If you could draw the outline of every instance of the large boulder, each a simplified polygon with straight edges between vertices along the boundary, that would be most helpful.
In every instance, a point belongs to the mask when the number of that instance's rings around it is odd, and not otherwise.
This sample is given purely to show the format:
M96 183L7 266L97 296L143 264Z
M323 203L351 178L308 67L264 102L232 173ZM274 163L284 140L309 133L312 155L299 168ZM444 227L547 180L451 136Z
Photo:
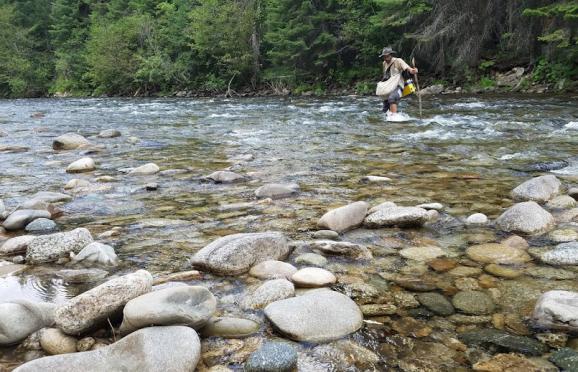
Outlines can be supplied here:
M92 158L86 157L75 161L69 165L66 169L67 174L68 173L77 173L90 172L96 169L96 164L95 162Z
M265 307L265 315L281 333L296 341L319 343L329 342L343 337L360 329L363 323L363 316L358 306L349 297L337 292L328 290L319 291L275 302Z
M151 291L153 279L151 274L147 271L143 270L142 270L110 280L96 287L73 298L57 308L55 315L55 322L58 328L68 334L77 335L87 331L99 324L119 311L131 300Z
M88 146L90 144L88 140L84 137L78 134L74 133L67 133L60 136L55 139L52 146L54 150L69 150L76 149L82 147Z
M69 255L70 252L77 253L93 241L91 234L86 228L78 228L68 232L51 234L37 237L29 243L26 255L26 261L31 264L35 264L47 262L52 262L57 260L61 257Z
M24 209L18 210L10 214L3 223L2 225L5 229L10 231L24 229L26 226L28 224L34 220L40 218L51 218L51 214L47 211L43 210Z
M76 255L72 259L73 263L78 263L97 264L110 266L117 265L118 259L113 247L97 242L92 242L86 246Z
M335 209L330 210L321 217L317 224L320 228L325 228L341 233L361 225L367 213L369 206L366 202L360 201Z
M420 226L426 223L429 217L427 210L419 207L406 207L392 206L390 207L381 208L367 216L364 223L367 227L374 228L394 226Z
M55 305L48 303L36 303L25 300L19 300L19 301L3 303L0 304L0 346L5 346L17 343L23 340L34 332L42 328L50 326L54 323L54 315Z
M216 310L217 301L213 295L207 288L200 286L176 286L178 287L167 288L147 293L129 301L124 308L123 313L123 320L120 329L121 333L129 333L141 328L147 327L153 325L186 325L198 329L202 328L208 321Z
M30 242L36 238L36 236L30 235L25 235L21 236L15 237L4 242L0 247L0 255L14 255L25 254L30 243Z
M536 177L525 182L516 187L512 192L512 197L517 200L524 201L535 201L541 203L546 202L559 193L560 189L561 183L554 175L545 175L544 176Z
M532 320L536 327L565 331L566 332L578 332L578 292L573 292L561 290L552 290L541 295L536 304L532 316Z
M192 257L191 262L193 266L219 274L226 275L237 275L247 272L254 265L267 260L278 260L286 258L290 252L290 248L284 235L278 232L266 232L262 233L246 233L229 235L218 239L203 248Z
M540 234L546 232L552 228L555 222L553 216L534 201L529 201L516 204L505 211L495 222L498 228L504 231L526 234Z
M90 351L45 357L29 362L14 370L20 372L34 372L38 371L65 372L90 371L100 372L121 371L155 372L160 371L194 371L200 358L200 341L195 330L184 326L168 326L164 327L151 327L139 330L110 345Z

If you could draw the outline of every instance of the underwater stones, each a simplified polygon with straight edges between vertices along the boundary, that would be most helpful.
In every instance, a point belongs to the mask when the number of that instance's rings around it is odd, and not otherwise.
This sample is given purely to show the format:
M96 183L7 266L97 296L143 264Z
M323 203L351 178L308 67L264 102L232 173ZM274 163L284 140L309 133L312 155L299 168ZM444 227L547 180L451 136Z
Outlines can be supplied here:
M260 327L259 323L249 319L226 317L212 317L201 330L202 336L207 337L216 336L226 338L241 338L246 337L259 331Z
M50 326L54 323L54 312L56 305L49 303L38 302L38 303L25 300L19 300L19 301L0 303L0 346L8 346L20 342L34 332L42 328Z
M328 286L337 282L335 275L328 271L324 269L313 267L309 267L298 270L290 279L299 287L312 288Z
M488 217L484 214L480 213L476 213L467 217L466 221L466 225L483 225L488 223Z
M568 348L563 348L556 351L550 356L549 360L553 362L556 366L560 367L564 371L578 371L578 351Z
M548 352L548 347L536 340L528 337L512 335L504 331L493 329L482 329L461 334L459 337L461 341L468 345L475 345L492 344L508 350L512 352L516 352L528 355L538 356Z
M467 256L474 261L482 263L509 264L521 264L532 260L526 251L510 247L502 244L494 243L488 243L486 244L482 244L469 247L466 251Z
M33 264L55 261L71 252L76 253L80 251L93 241L91 234L86 228L78 228L72 231L39 236L30 242L26 254L26 262Z
M107 129L100 132L97 137L102 138L114 138L119 137L121 136L121 132L115 129Z
M156 164L152 163L147 163L147 164L137 167L133 169L129 172L129 175L142 176L148 175L152 175L157 173L161 170L160 169Z
M516 371L537 372L546 372L547 370L542 368L531 360L521 355L512 353L508 354L502 354L496 354L489 359L485 359L477 362L472 366L474 371L495 372L500 372L505 371L512 372Z
M393 206L391 207L381 208L376 211L365 218L364 225L371 228L387 227L392 226L420 226L424 224L428 221L428 211L422 208L412 207L403 207Z
M552 228L555 222L553 216L534 201L529 201L516 204L505 211L496 221L497 227L505 231L526 234L538 234L543 233Z
M559 195L561 196L557 196L547 202L546 206L547 208L552 209L567 209L574 208L577 204L575 199L568 195Z
M26 225L25 230L32 233L45 233L52 232L58 229L56 223L51 220L47 218L40 218L33 221Z
M314 253L305 253L295 258L295 263L298 264L303 264L312 266L323 267L327 264L327 260L324 256Z
M427 293L420 293L415 296L420 303L420 304L435 313L439 315L446 316L452 315L455 311L454 307L449 300L442 295L438 293L432 292Z
M517 200L524 201L533 201L543 203L549 200L560 191L561 182L553 175L545 175L543 176L535 177L517 186L512 192L512 197Z
M291 277L297 270L294 266L288 263L282 261L268 260L259 263L251 268L248 275L261 279L274 279L283 278L290 279Z
M265 307L265 315L281 333L296 341L323 343L338 339L356 331L362 326L363 316L358 306L348 297L335 291L316 291L312 293L275 302Z
M234 172L228 171L216 171L205 177L215 182L216 183L231 183L241 181L245 179L245 177Z
M447 255L440 247L432 246L423 246L421 247L411 247L405 248L399 251L399 253L402 257L416 261L427 262L439 257Z
M79 253L72 258L72 262L77 263L84 263L106 265L117 265L118 259L113 247L97 242L92 242L84 247Z
M489 264L484 267L485 271L493 275L498 277L502 277L510 279L516 278L524 274L524 272L515 268L510 267L496 264Z
M369 206L366 202L360 201L348 205L331 210L324 214L320 219L317 224L320 228L326 228L341 233L359 226L362 224L367 212Z
M290 184L281 184L273 183L264 185L258 188L255 192L256 197L260 199L265 198L278 199L288 197L298 193L300 189L299 185L294 183Z
M86 188L90 186L91 186L90 182L86 180L80 179L73 179L66 183L64 187L65 190L69 190L82 188Z
M85 283L94 282L104 278L108 276L108 272L104 270L98 269L75 269L77 270L69 269L57 271L56 275L64 280L65 282L74 284L77 283Z
M92 158L86 157L78 160L72 163L66 168L66 172L69 173L77 173L90 172L96 169L96 164L95 162Z
M244 366L244 372L291 372L296 370L298 357L297 353L292 346L287 343L279 342L267 342L256 351L250 355Z
M270 280L264 283L253 292L247 296L243 302L242 307L246 309L259 309L264 307L273 302L295 296L295 289L293 283L285 279L273 279L275 280Z
M318 240L312 241L309 245L312 250L318 253L320 252L325 254L346 256L349 257L361 259L369 259L373 258L372 254L366 246L361 245L353 243L341 241L325 240Z
M290 248L284 235L278 232L265 232L263 233L246 233L229 235L218 239L203 248L192 257L191 262L193 266L219 274L224 275L237 275L247 272L253 266L263 261L284 259L290 252Z
M495 310L495 305L492 299L485 292L470 290L466 290L457 293L452 299L453 306L464 313L474 315L485 315L490 314Z
M549 235L548 235L551 240L556 243L563 243L570 242L578 240L578 233L576 230L570 229L562 229L558 230L551 231Z
M559 243L553 250L548 251L541 255L540 259L544 262L553 265L574 265L578 264L578 242Z
M43 210L25 209L20 209L22 210L17 210L9 215L5 220L2 225L6 230L10 231L24 229L28 224L36 219L41 218L46 218L51 219L51 214L47 211Z
M536 327L573 332L578 331L578 292L574 292L559 290L554 290L543 293L536 303L532 316L532 321Z
M78 134L74 133L67 133L54 139L52 146L54 150L70 150L75 149L86 146L90 144L88 140L84 137Z

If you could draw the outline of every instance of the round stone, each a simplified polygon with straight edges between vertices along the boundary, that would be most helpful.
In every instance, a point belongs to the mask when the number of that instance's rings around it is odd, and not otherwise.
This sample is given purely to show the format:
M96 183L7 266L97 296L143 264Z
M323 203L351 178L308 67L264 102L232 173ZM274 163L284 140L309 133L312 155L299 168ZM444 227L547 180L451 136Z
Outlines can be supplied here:
M488 222L488 217L484 214L480 213L476 213L471 215L466 219L466 224L469 225L480 225L487 224Z
M52 328L46 328L40 331L40 343L43 349L47 354L52 355L64 354L69 353L73 353L77 351L76 345L77 341L74 337L64 334L60 329Z
M299 256L295 259L295 263L321 267L325 266L327 263L327 259L321 255L313 253L306 253Z
M560 229L562 230L558 230L552 231L549 235L550 238L553 242L558 243L562 243L574 241L578 239L578 232L574 230L570 229Z
M244 372L291 372L296 370L298 357L296 351L289 344L280 342L268 342L250 356L246 362L244 368Z
M89 172L95 170L96 166L96 165L93 159L91 158L86 157L78 160L72 163L67 167L66 172L71 173L76 173Z
M201 332L204 337L216 336L226 338L241 338L246 337L259 331L260 327L259 323L249 319L226 317L216 317L210 319L208 323L202 328Z
M260 263L254 266L250 269L249 274L254 277L261 279L270 279L285 278L290 279L291 277L298 270L293 265L280 261L271 260L267 260Z
M50 219L44 218L40 218L31 222L26 226L25 231L33 233L41 233L50 232L54 231L58 229L56 223Z
M402 249L399 253L402 257L413 260L425 262L430 261L441 256L446 256L445 252L441 248L434 246L424 246L422 247L411 247Z
M479 291L468 290L466 291L459 292L452 298L452 303L454 307L466 314L477 315L485 315L490 314L495 310L495 305L493 301L486 293Z
M532 260L531 258L525 251L507 246L502 244L492 243L470 246L466 251L467 256L471 259L478 262L485 263L510 264L521 264Z
M425 307L435 313L444 316L448 316L454 313L455 311L454 307L449 300L448 300L442 295L438 293L432 292L427 293L421 293L416 296L421 305Z
M291 279L297 286L304 287L321 287L330 285L336 283L337 280L334 274L326 270L319 268L310 267L301 269L294 274Z
M484 269L486 272L495 276L512 279L521 276L523 272L514 268L496 264L490 264L484 267Z

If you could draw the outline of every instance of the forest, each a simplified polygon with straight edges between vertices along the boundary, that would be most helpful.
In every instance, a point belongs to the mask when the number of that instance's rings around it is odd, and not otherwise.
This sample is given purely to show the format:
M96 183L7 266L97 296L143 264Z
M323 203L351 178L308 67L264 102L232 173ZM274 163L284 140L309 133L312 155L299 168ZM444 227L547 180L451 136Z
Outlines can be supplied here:
M170 95L181 90L209 95L230 92L255 92L260 91L322 94L339 89L360 93L370 93L381 74L381 61L378 56L382 47L392 45L408 63L414 56L424 82L442 82L447 85L470 87L493 85L492 74L519 66L525 67L530 73L527 83L538 82L575 92L578 73L578 2L565 0L168 0L0 0L0 97L36 97L56 95L87 96L113 95L124 96Z

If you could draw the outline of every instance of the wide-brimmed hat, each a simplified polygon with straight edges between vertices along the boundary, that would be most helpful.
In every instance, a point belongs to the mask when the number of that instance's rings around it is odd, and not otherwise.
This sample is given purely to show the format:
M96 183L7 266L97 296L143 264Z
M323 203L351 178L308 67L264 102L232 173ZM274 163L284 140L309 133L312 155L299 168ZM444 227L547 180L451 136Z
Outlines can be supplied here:
M391 47L384 47L379 57L382 57L389 54L397 54L396 50L395 52Z

